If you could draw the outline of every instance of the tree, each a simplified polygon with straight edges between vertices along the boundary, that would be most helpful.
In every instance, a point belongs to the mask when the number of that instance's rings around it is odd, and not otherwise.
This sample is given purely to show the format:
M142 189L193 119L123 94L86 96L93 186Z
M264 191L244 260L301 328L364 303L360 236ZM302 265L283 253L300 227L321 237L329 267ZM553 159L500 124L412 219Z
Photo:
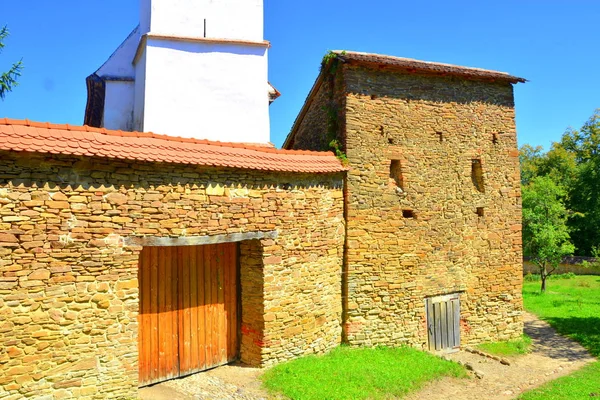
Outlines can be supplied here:
M600 245L600 109L596 111L580 130L570 130L565 133L559 145L573 155L577 166L574 180L570 183L567 206L573 211L573 215L570 219L569 224L572 229L572 236L579 255L592 255L593 249Z
M551 149L547 152L545 156L539 163L538 174L541 176L549 176L558 185L567 191L567 195L568 197L569 190L576 178L577 172L577 164L575 155L557 143L553 143Z
M22 67L23 69L22 61L18 61L18 62L12 65L10 69L6 72L0 75L0 99L4 100L6 93L11 91L13 87L17 85L17 78L21 75ZM0 28L0 54L4 46L4 41L9 35L8 27L4 26L5 27Z
M540 165L546 155L543 152L542 146L538 146L534 147L528 144L524 144L519 150L519 154L521 177L521 184L526 185L534 178L540 174L539 171Z
M564 133L560 142L553 143L550 151L544 153L541 147L533 147L529 145L522 146L520 153L522 185L528 185L535 177L546 176L550 178L564 190L563 201L569 211L567 224L572 241L575 246L577 255L584 256L592 256L593 249L600 246L600 108L592 116L579 130L569 129Z
M550 151L544 153L541 146L532 147L528 144L523 145L520 149L521 184L527 186L536 176L549 176L559 185L566 189L568 189L576 177L577 163L575 154L561 145L561 143L553 143Z
M552 275L564 257L573 254L574 247L570 240L567 224L567 211L562 201L565 194L564 189L559 186L548 176L537 176L527 185L523 187L522 193L523 207L523 244L525 255L530 256L532 262L538 266L541 278L541 291L545 292L547 278Z

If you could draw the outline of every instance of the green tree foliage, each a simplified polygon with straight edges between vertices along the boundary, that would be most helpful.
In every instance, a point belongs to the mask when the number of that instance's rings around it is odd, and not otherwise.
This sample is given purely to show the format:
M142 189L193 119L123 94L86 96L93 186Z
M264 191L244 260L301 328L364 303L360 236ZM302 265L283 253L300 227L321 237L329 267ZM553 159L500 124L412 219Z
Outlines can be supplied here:
M538 174L542 176L549 176L558 184L567 190L567 197L570 188L576 178L577 172L577 165L574 154L555 143L550 150L540 162Z
M541 278L541 292L546 291L546 280L556 269L558 265L564 257L573 254L574 247L570 240L567 224L567 211L562 201L565 194L564 189L554 183L553 179L548 176L539 176L532 179L522 190L523 210L523 245L525 255L530 256L532 262L538 266Z
M525 144L520 149L519 157L520 161L521 177L521 185L528 185L532 179L539 175L540 164L543 162L545 155L542 146L533 147L529 144Z
M573 231L571 233L579 254L584 255L593 255L594 248L600 245L600 110L597 110L594 114L584 125L580 130L570 130L565 133L559 146L567 152L572 154L577 164L575 178L570 184L567 205L574 212L568 223Z
M548 152L544 153L541 147L523 146L520 153L522 185L526 186L534 179L541 176L548 177L563 190L564 194L562 200L569 211L568 225L577 256L591 256L594 249L600 246L600 110L597 110L580 130L569 129L563 136L560 142L554 143Z
M567 189L573 182L576 176L577 162L574 154L570 151L562 147L560 143L554 143L550 151L544 154L542 146L533 147L527 144L523 145L520 150L521 180L522 185L526 185L533 179L538 176L550 176L558 184Z
M9 70L5 73L1 73L0 78L0 99L4 100L6 93L11 91L17 84L17 79L21 74L23 66L22 61L18 61L17 63L13 64ZM0 28L0 54L4 46L4 40L8 37L9 33L8 29L5 25L4 27Z

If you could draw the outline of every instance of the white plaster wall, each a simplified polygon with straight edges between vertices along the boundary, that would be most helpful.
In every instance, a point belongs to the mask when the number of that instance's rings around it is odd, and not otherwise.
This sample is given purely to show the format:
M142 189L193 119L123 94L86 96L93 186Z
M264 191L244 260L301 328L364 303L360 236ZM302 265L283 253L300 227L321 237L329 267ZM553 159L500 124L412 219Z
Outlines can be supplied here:
M142 34L149 33L191 37L204 37L204 21L206 18L206 37L213 38L241 39L251 41L263 41L263 0L140 0L140 15Z
M212 3L212 14L207 20L207 37L242 39L256 41L260 41L264 40L263 25L264 27L263 14L263 0L219 0Z
M144 120L145 111L146 77L147 55L146 49L143 49L141 54L135 65L134 101L133 116L133 131L145 131Z
M147 34L150 30L152 0L140 0L139 4L140 18L140 24L139 26L141 35Z
M129 131L133 131L133 115L135 92L135 85L133 81L106 81L105 102L103 127L109 129Z
M140 40L140 28L138 25L125 40L101 67L95 72L99 76L124 77L133 78L135 75L135 70L132 62Z
M263 47L226 44L211 44L148 39L146 51L146 77L136 74L135 122L140 117L138 87L140 82L146 81L145 98L145 108L143 112L143 130L177 136L224 141L264 143L269 142L269 120L267 84L267 49ZM141 69L142 59L136 69Z

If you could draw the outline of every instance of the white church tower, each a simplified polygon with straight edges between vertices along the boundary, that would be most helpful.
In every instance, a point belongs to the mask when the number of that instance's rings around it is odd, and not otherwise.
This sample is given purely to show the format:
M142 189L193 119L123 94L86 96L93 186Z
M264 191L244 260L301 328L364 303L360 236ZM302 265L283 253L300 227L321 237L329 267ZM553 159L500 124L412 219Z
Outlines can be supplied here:
M268 43L263 38L263 0L140 0L140 25L100 69L88 79L88 103L86 109L86 123L112 129L147 131L181 137L248 143L269 143L269 100L276 92L268 83Z

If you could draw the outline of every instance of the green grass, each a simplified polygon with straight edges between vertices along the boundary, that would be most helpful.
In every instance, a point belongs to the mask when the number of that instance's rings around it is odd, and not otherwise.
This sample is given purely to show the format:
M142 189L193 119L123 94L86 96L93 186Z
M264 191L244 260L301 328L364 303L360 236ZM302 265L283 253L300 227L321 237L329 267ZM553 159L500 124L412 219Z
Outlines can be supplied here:
M291 399L385 399L402 396L419 388L428 381L445 376L466 377L465 369L457 364L418 350L406 347L396 348L351 348L342 346L323 356L308 356L275 366L263 375L263 384L270 392L283 394Z
M497 342L485 343L476 347L481 350L487 353L500 356L513 356L526 354L530 352L531 343L531 338L523 333L522 338L517 340Z
M600 276L580 276L569 279L547 281L547 291L544 295L540 293L539 282L525 282L523 290L525 308L549 323L560 333L573 339L581 344L594 356L600 356ZM537 389L526 393L519 398L523 400L552 400L585 399L600 397L600 362L595 362L576 372L548 383Z
M561 334L569 337L586 347L590 353L597 357L600 356L600 276L580 276L575 278L562 280L547 281L547 291L544 295L540 293L539 282L525 282L523 290L525 308L549 323Z
M528 392L519 397L520 400L560 400L591 399L600 398L600 362L595 362L567 376L552 381L538 388Z

